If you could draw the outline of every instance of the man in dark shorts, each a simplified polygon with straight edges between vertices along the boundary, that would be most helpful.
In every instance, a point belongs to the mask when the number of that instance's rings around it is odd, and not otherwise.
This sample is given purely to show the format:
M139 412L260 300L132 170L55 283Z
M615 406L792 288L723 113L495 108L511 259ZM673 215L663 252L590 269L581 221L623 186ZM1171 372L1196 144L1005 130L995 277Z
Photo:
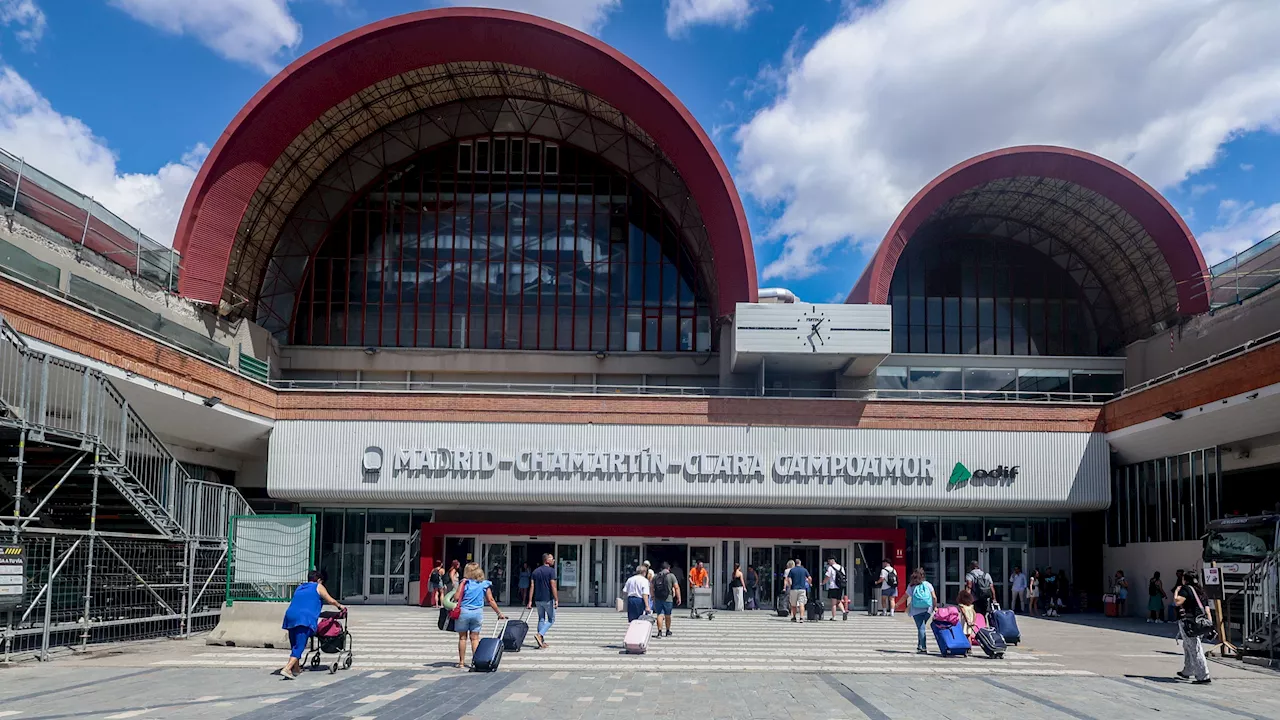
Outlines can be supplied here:
M662 562L660 570L651 583L654 613L656 617L657 637L662 637L664 624L666 629L666 636L671 637L671 620L674 605L679 604L681 595L677 576L671 572L670 562Z
M546 648L545 634L555 622L555 615L558 603L557 573L554 566L554 556L548 553L543 555L543 563L531 574L532 590L528 606L532 609L536 603L538 614L538 627L534 637L539 649Z

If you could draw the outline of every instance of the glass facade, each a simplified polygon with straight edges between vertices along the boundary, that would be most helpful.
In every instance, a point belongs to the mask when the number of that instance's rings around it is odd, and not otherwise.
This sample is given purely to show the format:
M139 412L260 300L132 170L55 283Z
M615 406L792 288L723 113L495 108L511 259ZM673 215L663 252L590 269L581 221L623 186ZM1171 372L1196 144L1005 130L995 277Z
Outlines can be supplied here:
M378 180L329 228L329 235L313 259L300 293L291 336L294 344L311 345L615 351L707 351L713 346L708 295L675 222L636 182L589 152L527 136L491 136L453 142L424 152Z
M1217 448L1209 448L1149 461L1112 468L1112 502L1107 512L1107 541L1110 546L1122 546L1132 542L1156 542L1198 540L1204 535L1207 523L1222 516L1222 489L1220 460Z
M301 512L315 515L317 519L317 537L319 541L317 568L328 573L327 590L338 599L360 601L371 591L366 580L366 564L367 536L371 533L404 536L408 541L404 558L393 558L393 562L401 562L407 565L408 582L415 582L420 580L420 544L417 540L422 524L431 520L431 511L423 509L410 510L347 508L303 508Z
M1008 518L1004 517L921 517L899 516L896 525L906 533L905 564L909 571L917 567L924 567L927 579L940 591L949 583L959 582L960 578L944 578L943 547L956 548L1000 543L1026 546L1025 568L1028 572L1050 566L1063 569L1071 566L1071 520L1065 517ZM986 568L990 573L996 574L992 568Z
M1069 273L1037 250L1013 241L991 238L934 239L926 238L912 239L896 265L890 288L893 322L893 352L902 353L1069 356L1098 356L1118 349L1114 339L1120 337L1113 327L1097 327L1093 309ZM1103 295L1094 302L1110 302Z
M1081 400L1104 401L1121 392L1124 387L1124 375L1122 370L1072 370L1064 368L1010 368L908 367L883 365L876 370L875 389L886 391L885 397L938 399L993 400Z

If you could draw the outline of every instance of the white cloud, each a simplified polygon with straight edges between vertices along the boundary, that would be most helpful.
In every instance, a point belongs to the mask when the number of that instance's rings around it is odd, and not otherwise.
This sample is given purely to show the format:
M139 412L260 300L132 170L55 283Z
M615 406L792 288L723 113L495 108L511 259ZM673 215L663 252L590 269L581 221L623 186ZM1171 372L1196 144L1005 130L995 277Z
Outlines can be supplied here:
M1241 163L1239 166L1240 170L1247 172L1254 170L1254 165L1249 163Z
M823 255L834 245L849 241L873 247L911 196L940 171L970 156L1004 146L1028 143L1060 144L1095 152L1123 164L1157 187L1169 188L1216 161L1221 144L1244 132L1275 128L1280 112L1280 55L1270 50L1280 30L1280 5L1243 0L1125 3L1103 0L888 0L864 9L855 9L810 48L788 73L779 96L739 129L738 181L749 194L781 214L757 237L784 241L782 256L763 270L766 278L799 278L816 272Z
M0 147L23 156L27 163L81 192L94 197L96 201L162 244L171 245L182 204L208 149L199 144L179 161L166 164L154 174L122 173L118 170L116 157L103 140L79 119L61 114L11 67L0 66Z
M1212 265L1244 250L1280 230L1280 203L1259 207L1255 203L1226 199L1219 203L1217 223L1211 229L1198 235L1197 239L1208 263Z
M1194 198L1203 196L1213 191L1218 187L1213 183L1206 183L1204 184L1194 184L1190 187L1189 192L1190 196Z
M0 24L16 27L15 35L22 46L28 50L33 50L43 36L47 23L46 16L34 0L0 0Z
M140 21L166 32L177 35L191 35L226 59L247 64L271 73L279 69L302 40L302 27L289 11L289 0L109 0L112 4Z
M478 6L517 11L537 15L558 22L594 35L599 33L607 21L609 14L621 8L621 0L440 0L435 4L445 6Z
M699 24L724 25L736 28L743 27L752 13L759 8L759 0L667 0L666 13L666 31L668 36L675 37L680 35L691 26Z

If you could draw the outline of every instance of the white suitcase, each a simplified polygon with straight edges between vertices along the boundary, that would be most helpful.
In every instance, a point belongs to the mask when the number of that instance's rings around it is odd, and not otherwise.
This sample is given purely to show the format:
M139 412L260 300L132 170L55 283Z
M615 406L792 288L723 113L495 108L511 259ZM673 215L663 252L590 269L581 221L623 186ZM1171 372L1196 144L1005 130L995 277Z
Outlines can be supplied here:
M652 634L653 622L651 618L647 616L629 623L624 639L624 643L627 653L634 654L645 654Z

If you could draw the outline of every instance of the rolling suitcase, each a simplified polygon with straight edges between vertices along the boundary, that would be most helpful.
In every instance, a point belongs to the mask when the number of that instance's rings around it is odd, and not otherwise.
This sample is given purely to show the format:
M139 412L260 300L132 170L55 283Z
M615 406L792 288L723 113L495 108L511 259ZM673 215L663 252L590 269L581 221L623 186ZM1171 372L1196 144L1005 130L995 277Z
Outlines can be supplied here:
M990 627L985 627L976 631L975 638L980 646L988 657L998 659L1003 658L1007 647L1005 640L998 631Z
M959 625L941 625L933 621L931 625L941 656L963 656L967 655L971 647L969 640Z
M526 608L522 613L519 620L508 622L508 623L502 635L502 640L505 652L520 652L522 646L527 635L529 627L527 621L530 615L530 611Z
M630 654L646 654L652 632L653 622L651 616L645 616L629 623L624 638L625 651Z
M507 624L507 620L499 620L493 636L481 639L473 653L472 660L472 670L479 672L493 672L497 670L501 661L503 653L503 637Z
M821 602L815 599L810 599L806 605L806 621L820 621L824 619L824 607Z
M790 613L790 606L786 591L782 591L775 600L775 610L778 617L787 617Z
M1001 609L998 604L993 603L991 611L988 616L988 625L997 630L1007 643L1017 645L1020 641L1020 631L1017 624L1015 612Z

